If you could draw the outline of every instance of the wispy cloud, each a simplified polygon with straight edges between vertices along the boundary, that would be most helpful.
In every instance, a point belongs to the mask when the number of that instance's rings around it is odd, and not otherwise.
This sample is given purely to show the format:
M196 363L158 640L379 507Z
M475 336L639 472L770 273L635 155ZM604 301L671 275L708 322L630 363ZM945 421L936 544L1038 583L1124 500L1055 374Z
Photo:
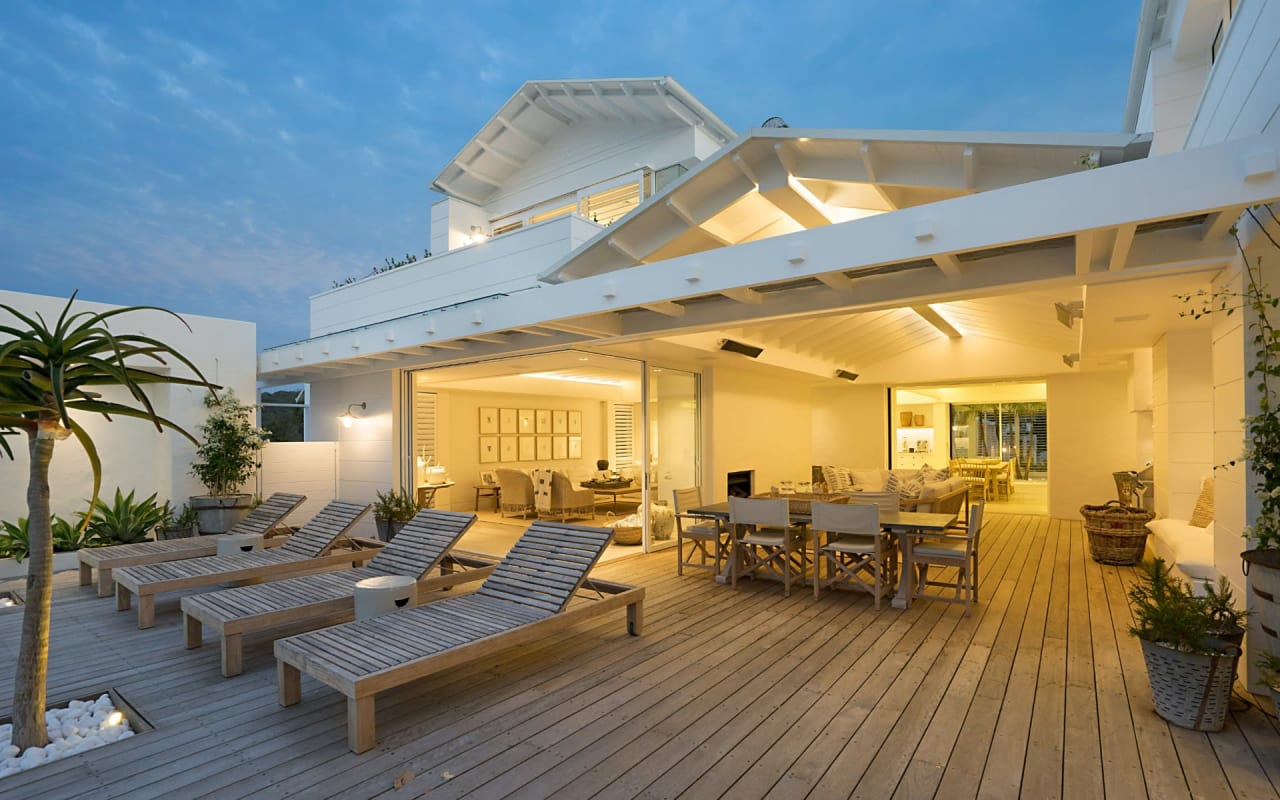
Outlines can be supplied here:
M93 26L70 14L64 13L59 16L58 20L65 30L83 42L99 61L110 66L117 66L129 60L127 55L112 45L107 39L106 35Z
M291 79L292 85L296 92L308 101L326 106L330 109L338 111L344 111L348 108L342 101L313 87L308 79L302 75L294 74Z

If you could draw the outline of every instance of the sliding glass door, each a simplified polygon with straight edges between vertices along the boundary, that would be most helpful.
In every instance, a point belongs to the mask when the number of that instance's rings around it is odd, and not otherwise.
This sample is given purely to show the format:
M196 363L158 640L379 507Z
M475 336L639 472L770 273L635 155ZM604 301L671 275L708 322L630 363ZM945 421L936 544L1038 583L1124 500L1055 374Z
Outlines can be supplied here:
M695 373L649 365L646 370L645 406L647 462L646 479L648 506L652 511L648 527L647 549L651 550L674 546L674 518L671 514L674 490L698 485L701 472L699 430L699 376Z

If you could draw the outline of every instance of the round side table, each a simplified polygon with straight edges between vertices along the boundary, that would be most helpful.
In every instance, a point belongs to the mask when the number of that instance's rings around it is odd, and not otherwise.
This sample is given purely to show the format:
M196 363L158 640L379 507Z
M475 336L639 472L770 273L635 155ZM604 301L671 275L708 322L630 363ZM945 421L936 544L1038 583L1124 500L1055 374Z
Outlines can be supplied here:
M364 619L392 612L411 604L416 593L416 580L410 576L380 576L361 580L355 584L354 593L355 619Z

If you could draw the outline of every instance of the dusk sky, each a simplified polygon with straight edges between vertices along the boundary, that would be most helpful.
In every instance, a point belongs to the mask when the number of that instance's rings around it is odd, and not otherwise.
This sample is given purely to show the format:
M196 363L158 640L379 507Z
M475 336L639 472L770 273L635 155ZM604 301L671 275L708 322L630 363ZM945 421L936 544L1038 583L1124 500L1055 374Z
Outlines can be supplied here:
M394 257L429 247L430 180L526 79L672 76L739 133L777 114L793 127L1112 132L1120 130L1140 4L1138 0L939 2L847 0L803 2L469 2L245 0L241 2L24 2L0 3L0 160L0 288L124 304L155 304L183 312L255 321L260 348L307 338L309 296Z

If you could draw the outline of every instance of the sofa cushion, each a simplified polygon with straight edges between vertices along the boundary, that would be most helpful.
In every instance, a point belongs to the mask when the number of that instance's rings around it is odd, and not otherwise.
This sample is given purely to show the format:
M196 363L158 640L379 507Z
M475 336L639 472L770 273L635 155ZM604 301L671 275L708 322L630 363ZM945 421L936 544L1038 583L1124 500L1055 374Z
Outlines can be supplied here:
M1188 520L1166 519L1151 520L1146 526L1153 534L1151 541L1153 553L1178 569L1186 578L1195 582L1217 579L1213 561L1213 526L1200 527L1191 525Z
M890 472L884 482L883 491L902 493L905 483L904 479L895 472Z
M853 487L858 487L865 491L883 491L887 475L884 470L876 469L870 469L868 470L851 470L851 476Z
M828 490L832 492L846 490L850 487L846 478L847 471L845 471L833 466L822 466L821 471Z
M902 481L902 486L900 490L900 496L908 498L916 498L920 497L925 484L924 480L918 475Z

